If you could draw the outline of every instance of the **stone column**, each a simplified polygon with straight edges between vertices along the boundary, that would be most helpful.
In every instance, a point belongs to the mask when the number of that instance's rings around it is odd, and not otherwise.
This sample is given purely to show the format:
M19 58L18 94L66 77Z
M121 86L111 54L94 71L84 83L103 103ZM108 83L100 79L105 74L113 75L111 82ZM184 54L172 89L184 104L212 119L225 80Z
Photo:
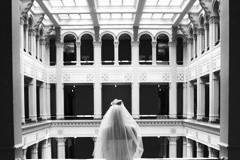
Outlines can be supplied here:
M139 113L140 115L139 111L140 105L139 101L141 100L139 99L140 93L140 87L139 82L135 81L132 83L132 114L133 118L139 118Z
M205 117L205 85L202 79L201 78L197 78L197 119L200 120Z
M197 37L196 35L197 41L197 45L196 52L198 58L201 54L201 37L202 39L201 34L200 28L197 28Z
M132 44L132 65L135 66L139 65L139 42L137 41L133 41Z
M200 44L200 55L204 52L205 48L205 33L204 28L200 28L199 30L201 39Z
M47 147L48 143L47 145L47 140L43 140L42 147L41 152L42 150L41 154L42 152L42 159L50 158L51 157L47 157L48 151L47 152Z
M210 49L212 49L215 44L215 28L214 23L215 19L214 21L215 17L213 16L212 15L209 19L209 28L210 38L209 36L210 43L210 47L209 45Z
M40 117L45 120L47 119L47 113L46 98L46 85L47 84L43 83L42 84L40 87Z
M194 32L193 37L193 45L192 45L193 59L197 58L196 57L196 48L197 44L196 43L197 36Z
M152 42L152 64L154 67L157 63L157 55L156 48L157 42L153 41L155 42Z
M114 65L117 66L119 65L119 53L118 52L119 42L114 42Z
M44 45L45 43L44 48L44 52L43 52L45 59L44 57L45 61L45 65L46 64L50 66L50 45L48 42L47 44L45 40Z
M65 155L65 138L57 138L57 153L58 157L57 155L58 159L65 159L66 158Z
M169 142L169 158L176 158L177 156L177 137L170 137L168 138Z
M194 56L193 57L192 47L193 43L193 39L191 37L187 39L187 47L188 61L189 62L188 65L191 61L191 60Z
M33 121L37 121L37 111L36 96L36 88L37 90L36 83L36 79L32 79L32 80L29 85L29 118Z
M214 73L210 73L209 78L209 88L210 92L209 97L210 95L209 100L209 121L217 121L215 120L219 119L219 86L220 88L219 83L219 79Z
M205 39L204 43L205 41L205 53L208 49L209 45L209 23L205 23L204 25Z
M169 42L169 51L170 59L171 75L171 82L169 84L169 117L172 118L176 118L177 116L177 82L176 84L177 79L176 74L177 76L176 63L176 43L174 42Z
M77 66L81 65L81 42L76 42L76 46L77 50L76 55L76 65L79 65Z
M51 143L51 139L47 139L46 141L47 145L47 149L46 154L47 152L46 157L47 158L51 159L52 157Z
M31 40L32 46L32 55L34 59L36 59L36 55L37 57L36 52L36 32L34 29L32 32L32 42Z
M98 67L101 66L102 62L101 61L101 42L96 42L92 43L94 44L94 65Z
M24 21L23 17L20 17L20 25L19 23L20 29L20 54L24 53L23 52L24 46Z
M203 157L203 144L202 144L198 142L197 143L197 156L198 158Z
M26 160L27 158L27 148L23 148L23 160Z
M61 43L57 43L57 60L56 75L57 79L56 88L56 113L57 119L63 119L64 117L64 85L62 79L62 75L63 59L63 44Z
M191 140L187 138L186 141L187 139L187 156L185 157L192 158L193 156L193 145Z
M27 38L28 36L27 40L28 38L27 44L28 42L28 53L31 53L31 56L33 54L32 51L32 29L28 27L28 34Z
M26 123L25 122L25 95L24 97L25 93L25 90L24 85L25 87L24 76L24 66L23 61L24 63L23 59L23 55L21 55L20 58L20 68L21 76L20 74L21 78L21 82L18 83L20 83L21 97L21 106L22 120L22 124ZM23 53L23 50L22 51Z
M31 152L31 159L38 159L38 144L34 144L32 147Z
M219 18L220 17L216 16L214 18L214 32L215 30L214 39L214 46L215 44L218 40L218 33L219 35L218 30Z
M194 96L193 98L194 94L194 87L192 83L190 82L186 82L188 83L187 88L187 96L188 98L187 103L188 101L187 110L187 117L188 119L192 119L194 115Z
M184 82L183 85L183 116L182 114L183 118L186 118L187 116L187 112L188 104L187 100L188 96L187 98L187 90L188 92L187 88L187 84L188 86L187 82Z
M187 157L187 141L186 137L183 137L183 148L182 152L183 151L182 155L183 159L185 157Z
M51 96L50 91L50 84L46 84L46 109L47 119L50 119L51 117L51 103L49 102L51 102L50 98L51 100L50 94Z
M100 82L95 82L94 85L94 118L97 119L101 119L102 117L102 105L101 107L102 103L102 86Z

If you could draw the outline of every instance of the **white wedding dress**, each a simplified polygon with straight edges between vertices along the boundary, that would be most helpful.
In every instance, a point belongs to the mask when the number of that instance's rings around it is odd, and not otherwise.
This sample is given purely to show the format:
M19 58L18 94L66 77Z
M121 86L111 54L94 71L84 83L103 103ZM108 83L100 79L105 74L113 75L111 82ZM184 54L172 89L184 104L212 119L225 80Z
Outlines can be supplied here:
M97 138L95 145L93 154L94 158L100 158L108 160L133 160L133 158L139 158L142 156L143 150L142 138L140 133L140 129L138 125L132 117L124 106L123 102L120 100L114 100L111 104L111 106L104 116L100 126Z

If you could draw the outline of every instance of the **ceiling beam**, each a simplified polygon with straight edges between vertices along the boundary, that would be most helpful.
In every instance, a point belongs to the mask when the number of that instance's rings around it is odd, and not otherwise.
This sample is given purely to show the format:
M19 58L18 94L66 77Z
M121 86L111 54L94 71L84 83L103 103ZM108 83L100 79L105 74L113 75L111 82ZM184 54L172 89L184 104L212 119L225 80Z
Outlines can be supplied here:
M91 17L93 22L94 27L99 27L99 22L97 17L96 8L94 1L95 0L87 0L88 5L90 12Z
M143 10L146 0L139 0L138 2L136 14L134 22L134 26L139 26L140 20L142 16Z
M177 26L181 21L185 15L191 8L195 2L197 0L189 0L187 5L185 7L182 12L175 21L173 25L173 26Z
M35 0L37 1L39 5L47 16L48 16L50 20L53 24L55 27L61 27L59 25L53 16L45 5L42 0Z

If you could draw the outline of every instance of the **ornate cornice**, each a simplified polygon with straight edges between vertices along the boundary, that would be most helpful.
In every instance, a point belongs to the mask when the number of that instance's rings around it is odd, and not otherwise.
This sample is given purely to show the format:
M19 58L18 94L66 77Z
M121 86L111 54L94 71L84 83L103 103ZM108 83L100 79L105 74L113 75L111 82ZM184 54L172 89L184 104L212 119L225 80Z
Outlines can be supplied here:
M39 14L41 15L34 15L33 18L33 29L36 30L37 34L38 33L39 27L42 22L44 18L44 14Z
M21 18L24 19L25 23L27 19L27 14L28 12L31 8L33 4L34 0L19 0L22 2L20 4Z

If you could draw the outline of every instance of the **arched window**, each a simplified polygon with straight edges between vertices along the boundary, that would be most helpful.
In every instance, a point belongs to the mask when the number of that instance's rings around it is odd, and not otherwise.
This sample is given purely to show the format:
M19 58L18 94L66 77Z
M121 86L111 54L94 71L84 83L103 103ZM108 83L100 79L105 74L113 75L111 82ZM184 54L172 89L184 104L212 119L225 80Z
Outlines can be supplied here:
M215 28L214 27L215 34L215 38L214 36L215 41L215 45L217 45L220 41L220 22L219 7L219 1L215 0L217 1L215 2L213 8L214 14L216 17L215 22L215 26L214 24Z
M205 38L206 34L205 36L204 25L204 19L201 15L200 21L200 25L202 29L201 36L201 53L204 53L205 49Z
M28 51L31 56L32 54L32 37L31 39L32 35L32 22L33 24L31 16L28 20Z
M76 63L76 40L75 36L74 36L70 34L69 34L65 36L64 39L64 65L75 65Z
M157 64L169 64L169 44L168 46L169 39L167 35L165 34L160 34L157 38L157 46L156 48L157 52L156 50L157 55L156 56L157 60Z
M102 41L101 54L102 60L102 64L109 65L115 64L114 63L114 40L113 36L109 34L105 34L104 36L103 34L101 41Z
M49 49L50 53L50 58L49 56L50 60L50 66L52 66L56 65L56 42L55 37L51 37L49 41L50 47Z
M139 49L139 64L152 64L152 40L151 36L147 34L143 34L140 38Z
M93 63L94 58L92 57L94 57L93 52L94 52L93 45L93 37L89 34L84 34L81 38L81 52L80 50L81 58L81 65L92 65Z
M195 59L194 58L194 48L193 43L194 39L193 40L190 47L190 52L191 60ZM192 26L189 31L190 37L192 37L193 39L193 31Z
M178 65L182 65L183 63L183 38L181 37L177 37L177 42L176 46L177 44L176 48L177 58L176 57L177 63Z
M119 62L120 66L122 64L131 64L131 37L127 34L122 34L119 38L119 45L118 49L119 53Z

